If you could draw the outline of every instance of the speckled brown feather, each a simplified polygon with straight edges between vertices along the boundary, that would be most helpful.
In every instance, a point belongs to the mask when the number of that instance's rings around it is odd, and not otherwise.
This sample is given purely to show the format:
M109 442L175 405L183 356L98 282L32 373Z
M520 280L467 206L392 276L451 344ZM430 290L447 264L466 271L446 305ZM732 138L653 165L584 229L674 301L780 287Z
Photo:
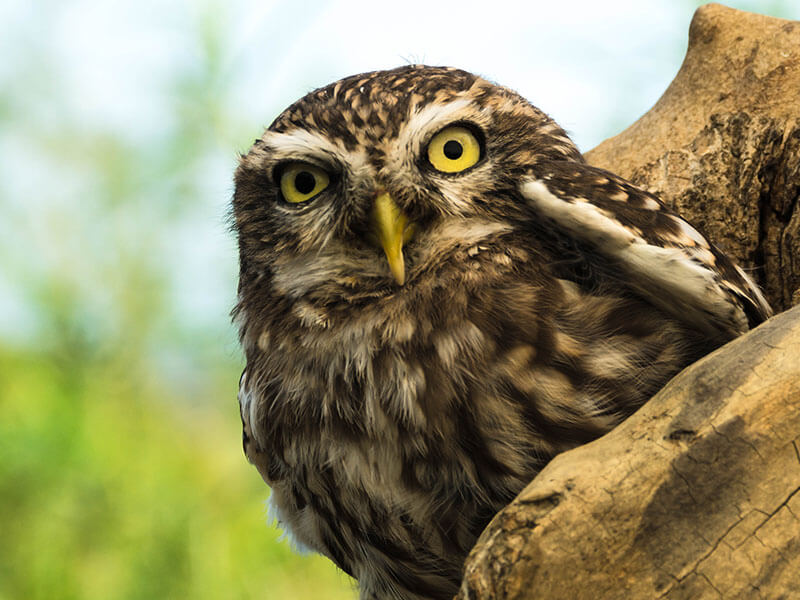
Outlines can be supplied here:
M557 453L600 436L643 403L681 368L767 316L769 310L751 281L704 238L649 195L611 174L589 167L561 128L515 93L460 70L413 66L351 77L315 91L288 108L243 157L236 174L234 212L240 247L239 301L235 311L247 362L239 388L245 451L272 489L271 501L280 522L302 544L323 553L358 579L362 598L393 599L451 598L457 589L463 560L483 527ZM405 249L406 284L398 287L380 250L368 242L369 208L379 190L387 191L419 228ZM442 175L427 165L424 150L432 135L450 123L467 123L483 136L482 160L464 173ZM281 164L289 160L308 161L331 173L331 187L306 205L290 205L280 199L275 178ZM696 276L692 286L669 278L682 269Z

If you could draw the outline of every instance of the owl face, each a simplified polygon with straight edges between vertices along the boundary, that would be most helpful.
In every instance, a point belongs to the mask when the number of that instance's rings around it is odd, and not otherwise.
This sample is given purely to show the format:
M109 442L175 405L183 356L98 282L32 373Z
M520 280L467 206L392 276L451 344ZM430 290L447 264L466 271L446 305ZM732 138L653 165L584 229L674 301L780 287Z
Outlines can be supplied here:
M411 66L351 77L315 91L285 110L244 157L237 171L234 210L240 235L242 273L269 272L278 294L292 297L349 299L397 293L441 268L450 253L497 233L521 211L517 188L520 178L535 171L537 163L546 159L583 159L561 128L516 93L457 69Z

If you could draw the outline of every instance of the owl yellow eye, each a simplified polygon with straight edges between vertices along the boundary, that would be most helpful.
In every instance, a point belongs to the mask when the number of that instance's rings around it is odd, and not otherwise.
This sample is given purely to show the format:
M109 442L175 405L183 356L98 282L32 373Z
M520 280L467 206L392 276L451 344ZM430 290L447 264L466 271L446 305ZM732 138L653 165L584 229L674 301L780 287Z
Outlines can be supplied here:
M459 126L450 126L437 133L428 145L428 158L432 166L441 172L450 173L460 172L476 164L480 158L481 148L479 141L469 129Z
M301 203L311 199L328 187L330 180L329 175L322 169L311 164L298 162L289 164L281 173L280 182L280 189L284 199L291 203Z

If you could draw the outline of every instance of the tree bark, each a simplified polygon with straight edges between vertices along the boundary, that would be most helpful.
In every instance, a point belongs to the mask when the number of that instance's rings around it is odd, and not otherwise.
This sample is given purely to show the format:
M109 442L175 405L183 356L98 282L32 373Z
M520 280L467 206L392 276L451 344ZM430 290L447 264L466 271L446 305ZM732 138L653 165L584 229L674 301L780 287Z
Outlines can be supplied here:
M556 457L512 503L491 521L467 560L459 599L704 598L800 598L800 305L776 317L686 369L632 417L603 438ZM658 195L741 262L763 286L776 312L800 302L800 23L770 18L711 4L698 9L691 26L688 52L679 73L657 104L631 127L586 154L589 162L616 172Z

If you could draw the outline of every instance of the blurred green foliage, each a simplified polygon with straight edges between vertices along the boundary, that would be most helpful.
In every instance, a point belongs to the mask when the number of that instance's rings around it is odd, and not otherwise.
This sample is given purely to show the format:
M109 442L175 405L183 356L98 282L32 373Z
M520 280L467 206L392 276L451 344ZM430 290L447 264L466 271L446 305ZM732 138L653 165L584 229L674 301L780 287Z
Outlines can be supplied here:
M241 456L238 418L233 400L235 371L222 384L202 392L217 397L216 408L206 399L169 398L170 391L144 374L130 376L127 365L117 361L97 365L53 356L0 352L0 532L0 599L99 599L208 598L342 599L355 597L348 579L320 556L300 556L278 538L280 532L265 525L265 485Z

